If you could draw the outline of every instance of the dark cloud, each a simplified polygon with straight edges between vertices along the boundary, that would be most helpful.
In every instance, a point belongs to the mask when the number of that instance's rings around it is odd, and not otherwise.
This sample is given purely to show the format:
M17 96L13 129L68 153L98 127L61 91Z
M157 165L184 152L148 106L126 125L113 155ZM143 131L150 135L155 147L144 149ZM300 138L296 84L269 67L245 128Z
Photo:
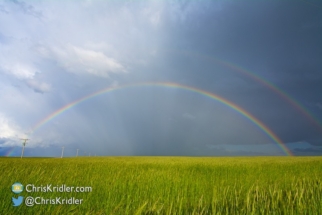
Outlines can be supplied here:
M30 3L14 0L1 4L0 9L11 13L0 13L0 38L1 58L0 113L6 118L13 116L13 121L26 132L47 116L65 106L84 97L107 87L143 82L174 82L203 90L223 98L246 111L266 126L284 142L296 154L314 154L313 147L321 146L322 130L299 108L299 104L317 123L322 122L321 104L322 80L322 14L319 1L165 1L131 2L124 1L88 2L77 3L70 1L63 4L59 2ZM94 97L64 111L43 125L31 135L33 146L26 155L50 154L50 150L45 152L38 146L47 147L59 155L63 145L71 156L78 147L85 152L113 155L242 155L283 155L282 151L267 133L243 114L222 103L196 92L172 87L142 86L124 88ZM9 10L14 7L21 10ZM29 16L21 15L21 11Z
M318 139L310 139L306 141L313 146L322 146L322 138Z
M316 155L321 156L322 154L322 148L303 148L305 149L301 148L295 148L294 151L295 155Z

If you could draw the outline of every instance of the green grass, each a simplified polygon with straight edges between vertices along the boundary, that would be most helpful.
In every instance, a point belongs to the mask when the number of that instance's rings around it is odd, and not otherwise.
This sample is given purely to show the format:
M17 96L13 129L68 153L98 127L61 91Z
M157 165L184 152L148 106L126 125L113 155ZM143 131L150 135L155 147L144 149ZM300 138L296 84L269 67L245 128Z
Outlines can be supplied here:
M50 158L0 158L1 181L0 190L0 214L121 214L245 214L322 214L322 157L261 157L215 158L163 157L97 157L87 158L66 158L62 159ZM82 205L37 205L30 207L23 205L13 208L10 197L18 197L11 190L11 185L15 182L20 182L24 185L33 184L38 186L47 184L58 185L65 184L69 186L91 186L93 191L89 193L28 193L24 190L21 196L40 196L45 198L66 197L75 197L83 200Z

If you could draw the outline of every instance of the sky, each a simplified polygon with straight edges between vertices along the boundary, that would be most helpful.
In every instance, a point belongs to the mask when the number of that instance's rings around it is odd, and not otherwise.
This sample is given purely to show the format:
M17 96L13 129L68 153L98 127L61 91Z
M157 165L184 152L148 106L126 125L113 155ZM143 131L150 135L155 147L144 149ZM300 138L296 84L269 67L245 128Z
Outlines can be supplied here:
M322 155L322 2L314 0L270 1L198 0L130 1L100 0L68 1L40 0L31 1L15 0L0 0L0 156L21 156L22 138L28 138L24 156L60 157L64 146L64 156L75 156L78 148L80 156L259 156Z

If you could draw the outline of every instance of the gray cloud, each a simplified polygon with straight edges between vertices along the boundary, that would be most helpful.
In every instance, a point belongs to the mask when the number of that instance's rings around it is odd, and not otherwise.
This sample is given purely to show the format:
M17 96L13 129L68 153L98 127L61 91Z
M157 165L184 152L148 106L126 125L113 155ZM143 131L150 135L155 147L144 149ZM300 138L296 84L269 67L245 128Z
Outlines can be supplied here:
M322 149L312 148L304 148L306 149L295 148L294 150L297 152L307 152L311 153L309 152L316 153L322 153Z
M9 12L7 8L3 5L0 5L0 12L8 14Z
M295 155L303 155L301 156L310 155L321 156L322 154L322 148L303 148L305 149L301 148L296 148L294 149Z
M26 3L26 2L15 0L10 0L14 3L20 7L23 12L27 14L35 17L39 19L43 18L43 15L41 11L35 9L34 6L31 5Z
M42 152L42 147L59 151L61 146L70 147L72 155L75 147L87 152L123 155L259 155L263 154L278 155L282 153L269 135L248 117L226 105L200 93L167 86L142 86L122 88L126 84L145 82L174 82L207 91L245 110L275 133L290 149L299 154L310 148L321 145L322 131L296 107L283 98L280 93L255 80L257 76L277 87L309 112L318 123L322 121L321 103L322 79L321 70L322 44L320 39L322 34L321 10L316 6L319 2L308 3L303 1L230 2L226 1L149 1L141 2L119 1L85 1L77 2L69 1L24 2L15 0L1 2L0 7L0 92L1 112L5 122L0 127L0 138L7 138L13 141L11 145L20 145L19 141L14 142L14 137L28 134L30 138L30 156L44 153L49 156L50 152ZM69 104L105 88L115 86L121 88L89 99L64 111L31 133L31 129L52 113ZM247 70L251 77L240 72L241 68Z
M44 82L38 82L32 79L26 81L27 85L35 91L35 92L40 93L44 93L50 91L51 87L50 85Z

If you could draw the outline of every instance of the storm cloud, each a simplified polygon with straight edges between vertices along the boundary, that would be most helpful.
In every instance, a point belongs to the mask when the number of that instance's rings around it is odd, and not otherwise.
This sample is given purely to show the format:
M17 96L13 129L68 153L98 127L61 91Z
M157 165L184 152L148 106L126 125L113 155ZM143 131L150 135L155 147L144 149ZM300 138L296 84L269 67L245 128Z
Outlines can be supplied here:
M21 138L29 138L25 156L58 156L62 147L66 147L66 156L74 156L78 148L83 155L163 155L198 156L274 155L286 155L283 147L274 140L268 129L295 155L322 155L322 149L322 60L322 4L318 1L192 1L187 0L167 1L67 1L42 1L32 2L2 0L0 4L0 150L1 155L20 156ZM53 117L49 116L69 104L108 87L119 87L114 90L90 98L70 107ZM162 85L142 84L147 83L168 83ZM121 87L131 85L136 87Z

